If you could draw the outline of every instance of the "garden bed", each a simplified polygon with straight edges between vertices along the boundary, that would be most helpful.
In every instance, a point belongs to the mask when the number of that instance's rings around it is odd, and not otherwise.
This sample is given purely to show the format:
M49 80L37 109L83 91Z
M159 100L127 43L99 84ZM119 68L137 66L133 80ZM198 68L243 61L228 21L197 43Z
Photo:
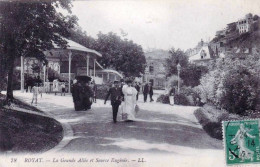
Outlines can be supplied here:
M59 122L51 118L39 115L31 114L14 110L12 108L8 109L0 106L0 151L25 152L43 152L48 150L56 146L61 140L63 136L63 131L62 127ZM14 104L20 108L27 110L31 110L35 112L41 112L41 111L31 106L25 104L17 100L14 100ZM0 95L1 103L5 97L4 95Z
M202 126L205 131L212 137L221 140L222 138L222 121L231 120L237 120L242 119L244 118L240 116L235 114L230 114L226 111L217 109L215 106L209 105L208 106L207 104L202 107L198 109L194 112L194 114L197 119Z

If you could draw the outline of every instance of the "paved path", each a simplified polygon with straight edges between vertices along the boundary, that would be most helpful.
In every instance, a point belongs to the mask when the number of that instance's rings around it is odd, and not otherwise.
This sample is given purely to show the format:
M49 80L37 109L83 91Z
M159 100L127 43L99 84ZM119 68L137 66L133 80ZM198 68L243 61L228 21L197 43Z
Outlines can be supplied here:
M104 105L102 100L98 100L97 103L93 104L91 110L87 111L74 111L72 99L70 95L62 96L58 95L56 96L43 94L43 98L39 98L37 107L49 115L53 116L65 126L67 132L61 145L54 150L61 152L104 153L115 153L113 152L122 153L152 153L168 153L176 155L194 156L205 156L210 155L215 158L222 158L222 141L214 139L207 135L197 121L193 113L196 107L172 106L164 104L160 104L155 102L149 103L138 102L141 110L138 114L136 122L122 122L119 113L118 118L119 122L115 125L112 121L112 113L110 103ZM31 98L31 94L17 92L14 93L15 97L20 99L25 102L30 103Z

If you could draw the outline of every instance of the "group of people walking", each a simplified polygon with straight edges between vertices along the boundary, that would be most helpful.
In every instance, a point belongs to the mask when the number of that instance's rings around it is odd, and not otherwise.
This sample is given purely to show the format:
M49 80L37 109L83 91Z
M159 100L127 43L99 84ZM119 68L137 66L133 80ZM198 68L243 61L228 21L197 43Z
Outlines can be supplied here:
M129 79L124 82L123 80L119 81L114 81L112 85L107 92L105 98L104 103L105 105L110 96L113 114L113 122L116 123L117 121L117 117L120 105L121 105L122 115L122 119L126 121L131 121L135 120L135 116L138 109L137 101L139 97L139 93L141 90L140 84ZM97 86L94 84L90 84L91 77L88 78L75 80L71 88L72 97L73 97L74 106L76 111L83 110L87 110L91 108L92 103L97 101L96 100ZM144 84L143 90L144 98L145 103L147 99L148 94L151 102L154 101L152 97L153 95L153 88L151 82Z
M136 85L133 84L133 81L129 80L126 80L125 84L123 83L120 84L119 81L114 81L114 86L110 88L105 98L104 103L105 104L109 97L110 96L113 114L113 120L115 124L117 121L117 116L120 104L121 105L122 115L122 120L129 121L134 121L138 106L137 105L138 92L136 88Z
M146 101L149 94L150 102L154 101L153 98L153 87L151 82L145 83L143 87L140 86L140 84L128 78L125 82L123 80L119 81L114 81L113 85L109 89L105 97L104 103L106 103L110 96L113 114L113 122L115 123L117 122L117 118L119 107L122 111L122 120L129 121L134 121L136 114L139 109L137 102L141 89L144 97L144 102L148 102ZM96 102L97 87L94 82L90 82L91 78L87 76L78 76L73 82L71 86L71 91L73 99L75 111L86 110L91 109L92 102ZM41 93L39 86L41 84L39 76L34 84L33 84L31 89L33 93L32 105L34 101L37 105L37 95ZM62 95L65 95L65 84L61 87L62 89Z
M135 119L136 114L139 109L138 104L137 106L137 101L139 97L139 94L141 90L139 83L133 81L129 79L120 83L119 81L114 81L114 82L113 86L109 89L104 101L104 105L110 96L113 114L113 120L115 124L117 121L117 116L120 104L121 106L122 116L122 120L127 121L134 121ZM149 95L151 103L153 101L154 101L152 97L153 95L153 90L152 83L150 82L145 84L143 88L144 102L148 101L147 100L147 96Z

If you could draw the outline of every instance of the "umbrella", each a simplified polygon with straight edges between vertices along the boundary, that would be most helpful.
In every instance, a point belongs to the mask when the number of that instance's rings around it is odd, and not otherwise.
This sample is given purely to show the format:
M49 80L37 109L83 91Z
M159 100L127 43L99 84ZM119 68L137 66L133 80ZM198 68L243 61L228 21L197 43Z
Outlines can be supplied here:
M91 77L87 76L77 76L76 78L78 81L87 82L91 81Z

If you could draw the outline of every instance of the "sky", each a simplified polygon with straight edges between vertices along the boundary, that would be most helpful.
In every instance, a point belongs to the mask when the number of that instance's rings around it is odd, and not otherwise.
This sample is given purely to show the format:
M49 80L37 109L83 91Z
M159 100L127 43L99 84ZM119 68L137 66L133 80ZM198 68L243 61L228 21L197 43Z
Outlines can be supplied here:
M157 49L162 49L167 50L173 47L184 50L195 47L202 38L205 42L215 37L215 32L226 27L226 24L237 21L238 19L243 18L246 13L260 14L260 0L170 0L118 0L108 0L104 1L100 0L78 0L73 2L73 6L72 10L73 14L77 16L79 25L89 35L95 38L99 31L103 33L114 32L121 36L121 29L128 35L125 37L142 46L145 51L150 48Z

